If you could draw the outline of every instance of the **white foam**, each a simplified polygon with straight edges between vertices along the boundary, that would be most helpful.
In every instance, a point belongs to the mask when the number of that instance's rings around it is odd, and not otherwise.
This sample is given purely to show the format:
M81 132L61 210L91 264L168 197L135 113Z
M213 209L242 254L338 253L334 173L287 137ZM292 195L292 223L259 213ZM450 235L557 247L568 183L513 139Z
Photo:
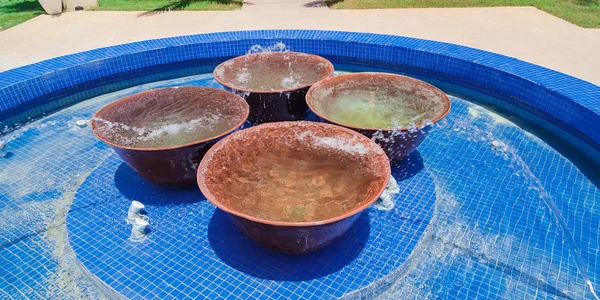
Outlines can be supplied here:
M186 132L191 132L200 128L211 130L216 126L221 118L216 114L207 114L199 118L184 122L165 124L152 128L145 127L141 128L116 122L112 122L101 118L93 118L93 120L101 122L107 126L105 127L100 127L96 130L118 144L133 145L138 141L147 142L156 140L168 136L174 136ZM123 131L134 133L131 135L123 134Z
M292 88L297 87L301 85L297 78L296 78L292 75L282 78L281 85L284 88Z
M278 42L272 45L263 47L263 46L256 44L258 45L253 45L248 49L247 54L259 53L268 52L289 52L289 47L285 44L282 42Z
M163 125L158 128L154 129L148 129L142 128L142 130L147 130L147 135L139 138L140 140L145 141L150 141L162 137L166 135L176 135L182 132L190 132L200 127L211 129L215 126L220 119L215 115L210 115L205 117L191 120L192 121L187 122L172 124Z
M333 149L340 150L349 153L364 155L372 153L375 151L374 147L366 146L363 142L357 141L356 137L349 138L337 137L321 137L307 131L308 132L303 132L297 135L299 140L304 141L308 138L311 141L313 145Z
M239 83L247 83L249 80L251 76L247 69L248 68L242 68L236 75L236 79L238 82Z
M477 118L479 115L479 110L473 107L468 107L468 112L473 118Z
M224 76L225 71L223 67L219 67L215 69L215 72L219 78L223 78Z
M395 204L395 197L399 194L400 190L399 186L398 186L397 182L393 176L390 176L389 182L385 189L381 195L379 201L373 207L379 210L388 211L394 208Z

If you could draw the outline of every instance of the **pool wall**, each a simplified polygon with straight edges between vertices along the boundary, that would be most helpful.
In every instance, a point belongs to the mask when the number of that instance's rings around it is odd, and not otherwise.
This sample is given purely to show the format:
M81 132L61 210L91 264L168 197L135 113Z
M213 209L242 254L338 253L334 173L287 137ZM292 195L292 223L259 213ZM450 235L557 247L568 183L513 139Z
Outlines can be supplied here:
M0 73L0 121L11 119L27 110L33 111L32 116L71 104L66 96L81 90L87 90L146 74L143 72L162 66L176 64L187 67L186 62L198 60L212 60L245 54L252 45L266 46L281 42L294 51L313 53L328 57L352 60L354 64L374 65L428 77L463 86L501 99L502 103L490 103L522 117L534 116L534 123L544 120L547 124L539 124L551 130L559 128L569 134L558 134L599 163L600 157L600 86L545 68L505 56L458 45L406 37L365 33L309 30L265 30L212 33L151 40L97 49L55 58ZM97 93L108 92L100 88ZM91 91L87 96L94 96Z

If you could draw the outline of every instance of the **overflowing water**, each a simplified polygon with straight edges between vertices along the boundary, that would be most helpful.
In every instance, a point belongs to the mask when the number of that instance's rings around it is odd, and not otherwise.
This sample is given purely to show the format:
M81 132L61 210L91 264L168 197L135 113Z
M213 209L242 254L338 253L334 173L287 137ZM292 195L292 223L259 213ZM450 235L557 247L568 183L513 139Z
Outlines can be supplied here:
M335 121L353 126L365 128L383 128L408 127L411 122L420 122L428 113L403 105L401 99L387 99L382 102L382 95L369 91L356 91L352 93L346 93L337 97L333 104L329 108L326 116ZM387 95L383 97L390 98Z
M296 135L298 140L304 143L309 143L318 149L320 148L331 149L339 150L346 153L356 155L376 155L377 151L372 147L360 142L357 138L328 137L318 136L310 132L303 132Z
M243 100L221 91L207 89L191 88L178 88L174 89L163 89L141 94L133 98L108 106L99 112L92 120L94 127L94 132L103 139L120 146L140 148L154 148L179 146L215 137L241 124L248 110L247 105Z
M290 49L287 45L282 42L277 42L276 44L270 45L265 46L257 44L250 47L246 53L247 54L261 53L272 52L288 52L291 50Z
M318 114L334 122L362 128L382 128L386 129L414 127L424 125L425 121L439 118L448 108L447 103L440 97L441 92L426 86L410 85L410 81L406 82L400 77L383 76L378 74L362 74L361 76L351 75L338 77L315 86L309 100L310 104Z
M383 187L388 170L381 173L383 166L380 162L388 160L382 151L372 143L366 143L348 134L321 136L316 129L300 132L296 128L282 129L276 128L240 133L216 150L206 168L206 185L216 199L235 211L265 220L287 222L315 222L337 217L376 197L379 189Z
M226 69L222 71L216 70L223 74L224 80L233 86L238 89L260 91L274 91L291 89L315 83L323 78L323 73L318 66L315 72L315 64L305 59L299 59L294 55L284 53L275 60L268 59L259 54L259 56L250 58L244 61L245 65L241 67L233 64L231 71L225 66L221 66ZM238 66L240 68L234 70Z
M236 116L213 114L198 117L183 123L179 118L168 118L153 122L142 127L131 126L118 122L113 122L99 118L92 119L103 125L98 126L98 133L111 142L118 145L136 148L148 148L171 147L190 143L210 138L220 134L232 128L240 120Z
M329 75L330 66L322 59L318 60L306 54L300 53L289 52L285 44L279 43L269 47L262 47L258 45L251 47L246 56L230 60L218 66L215 70L216 75L231 88L238 90L263 91L277 91L293 89L313 84Z

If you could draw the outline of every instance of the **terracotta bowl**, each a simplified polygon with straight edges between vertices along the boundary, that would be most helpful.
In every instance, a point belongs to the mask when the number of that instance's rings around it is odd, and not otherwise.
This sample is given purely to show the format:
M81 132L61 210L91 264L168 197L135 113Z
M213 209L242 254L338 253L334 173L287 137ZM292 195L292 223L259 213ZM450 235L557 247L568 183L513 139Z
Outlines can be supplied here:
M230 216L235 224L247 235L265 248L280 252L296 254L308 253L322 248L341 237L359 217L360 213L377 200L390 179L390 164L383 150L369 139L351 130L330 124L299 121L264 124L240 131L227 137L219 142L205 155L198 169L198 186L207 199Z
M412 78L394 74L365 72L341 75L325 79L312 86L308 92L306 98L307 104L314 113L323 120L355 130L374 140L381 146L392 161L396 161L405 157L415 150L424 140L432 125L446 116L450 110L450 100L444 92L434 86L422 81Z
M254 124L261 124L267 122L292 121L305 119L309 111L305 99L306 93L311 85L333 74L334 66L327 60L319 56L294 52L266 52L262 53L250 54L228 60L216 67L214 71L214 76L217 81L230 90L244 97L250 106L250 113L249 120Z
M123 98L107 105L95 114L91 122L91 127L95 136L112 147L125 163L142 177L155 184L172 187L180 187L193 186L196 181L197 166L207 150L221 138L241 127L248 117L249 107L242 97L219 89L200 87L179 87L148 91Z

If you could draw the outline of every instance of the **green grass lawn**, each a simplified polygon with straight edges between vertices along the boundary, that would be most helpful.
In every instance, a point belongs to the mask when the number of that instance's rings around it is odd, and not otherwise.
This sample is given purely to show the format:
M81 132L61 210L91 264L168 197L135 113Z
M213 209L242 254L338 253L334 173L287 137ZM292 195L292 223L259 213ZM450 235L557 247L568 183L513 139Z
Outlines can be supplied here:
M232 10L241 8L243 0L182 0L178 1L170 0L99 0L99 6L90 9L93 10L121 11L136 11L163 12L177 10Z
M383 8L404 8L453 7L481 7L504 6L533 6L580 26L590 28L600 28L600 0L325 0L330 7L341 9L360 9Z
M130 11L148 11L148 14L157 13L175 10L231 10L241 8L243 0L142 0L99 0L99 7L92 8L95 10ZM6 29L26 21L39 15L45 13L38 1L14 0L0 0L0 28Z
M590 28L600 28L600 0L325 0L331 7L342 9L396 8L456 7L479 7L502 6L533 6L580 26ZM151 14L174 10L231 10L241 8L243 0L115 0L99 0L99 6L92 10L146 11ZM0 0L0 28L6 29L42 14L43 10L37 1L17 0Z
M6 29L26 21L39 15L43 13L43 10L41 6L38 1L9 0L0 0L0 26L2 29Z

